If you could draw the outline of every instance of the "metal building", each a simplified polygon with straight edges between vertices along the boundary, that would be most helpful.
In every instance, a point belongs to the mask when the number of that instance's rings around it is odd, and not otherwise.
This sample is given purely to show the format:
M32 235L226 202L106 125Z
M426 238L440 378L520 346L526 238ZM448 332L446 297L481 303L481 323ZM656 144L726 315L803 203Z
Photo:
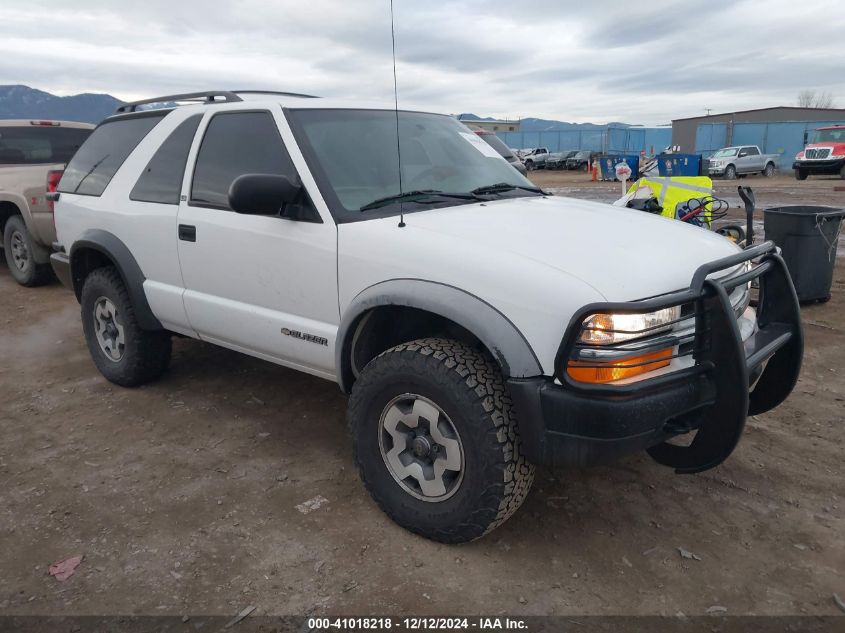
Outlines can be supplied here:
M459 115L458 119L463 123L471 124L479 127L484 130L491 131L498 134L500 132L518 132L520 129L520 121L508 119L501 120L481 119L463 118Z
M803 148L807 132L826 125L845 124L845 109L832 108L828 109L781 106L672 120L672 146L680 146L683 153L700 153L706 155L720 148L733 145L757 144L763 153L780 154L780 168L788 169L796 153Z

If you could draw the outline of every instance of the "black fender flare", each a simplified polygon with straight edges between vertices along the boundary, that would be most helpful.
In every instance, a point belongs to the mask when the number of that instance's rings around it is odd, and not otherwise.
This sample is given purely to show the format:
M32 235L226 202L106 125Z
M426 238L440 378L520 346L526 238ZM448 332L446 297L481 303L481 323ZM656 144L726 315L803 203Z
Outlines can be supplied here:
M477 296L455 287L438 282L409 278L401 278L383 281L368 287L355 296L343 313L336 340L335 355L338 382L344 392L349 392L352 380L348 370L353 338L363 315L380 306L403 306L421 309L449 319L471 332L485 345L499 365L504 377L524 378L542 375L542 367L536 355L525 337L507 317L492 305Z
M113 262L125 284L139 325L144 330L160 330L165 329L152 312L143 288L145 277L140 267L128 248L120 239L110 232L99 229L88 229L72 245L69 256L73 289L78 301L81 300L82 287L84 283L84 277L78 269L78 257L83 250L90 249L99 252Z

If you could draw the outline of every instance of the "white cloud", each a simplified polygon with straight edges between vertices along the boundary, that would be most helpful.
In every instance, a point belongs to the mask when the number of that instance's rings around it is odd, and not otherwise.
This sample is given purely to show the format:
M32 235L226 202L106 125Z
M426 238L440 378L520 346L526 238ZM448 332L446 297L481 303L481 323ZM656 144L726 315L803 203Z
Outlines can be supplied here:
M705 107L718 111L793 104L799 90L809 88L833 93L839 105L845 107L845 63L839 51L845 20L838 1L747 0L730 3L658 0L638 4L613 0L597 3L538 0L508 3L474 0L423 3L416 0L395 0L397 60L400 101L437 111L474 113L496 116L535 116L573 121L665 123L673 118L703 114ZM6 34L0 41L0 83L21 83L56 93L107 92L124 99L210 88L268 88L365 99L393 99L388 0L232 1L148 0L142 3L117 3L106 0L77 0L71 8L64 0L34 0L0 5L0 20Z

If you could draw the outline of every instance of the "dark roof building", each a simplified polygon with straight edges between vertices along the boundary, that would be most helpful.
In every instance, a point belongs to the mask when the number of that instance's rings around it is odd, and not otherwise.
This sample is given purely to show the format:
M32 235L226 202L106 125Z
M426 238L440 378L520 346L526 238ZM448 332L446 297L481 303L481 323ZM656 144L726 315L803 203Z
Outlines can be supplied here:
M780 133L786 130L778 130L778 142L789 147L778 148L772 147L765 149L773 153L788 153L796 143L803 144L803 132L820 124L845 122L845 109L835 108L814 108L779 106L773 107L676 119L672 120L672 146L680 146L682 152L705 152L736 144L750 144L767 145L767 139L765 135L757 139L748 139L744 138L753 130L766 132L768 126L750 127L744 124L793 124L787 127L798 135L798 139L780 139ZM741 138L737 138L739 130Z

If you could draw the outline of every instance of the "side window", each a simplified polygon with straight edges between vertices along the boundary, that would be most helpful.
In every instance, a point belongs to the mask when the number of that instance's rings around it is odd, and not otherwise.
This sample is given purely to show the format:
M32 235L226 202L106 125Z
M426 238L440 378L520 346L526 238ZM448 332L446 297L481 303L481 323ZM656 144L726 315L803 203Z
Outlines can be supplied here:
M125 160L143 138L165 116L166 112L155 112L108 120L96 128L79 149L68 164L59 184L58 191L63 192L97 196L101 195Z
M745 151L748 156L754 156L759 155L759 150L755 147L748 147L744 149L746 150Z
M212 117L208 125L196 160L190 198L193 204L229 210L228 191L232 182L242 174L276 174L288 176L292 182L298 182L298 175L280 137L275 121L269 112L249 112L221 113Z
M158 149L147 165L130 193L130 200L178 205L180 197L182 181L189 151L202 115L198 113L188 118L178 125Z

